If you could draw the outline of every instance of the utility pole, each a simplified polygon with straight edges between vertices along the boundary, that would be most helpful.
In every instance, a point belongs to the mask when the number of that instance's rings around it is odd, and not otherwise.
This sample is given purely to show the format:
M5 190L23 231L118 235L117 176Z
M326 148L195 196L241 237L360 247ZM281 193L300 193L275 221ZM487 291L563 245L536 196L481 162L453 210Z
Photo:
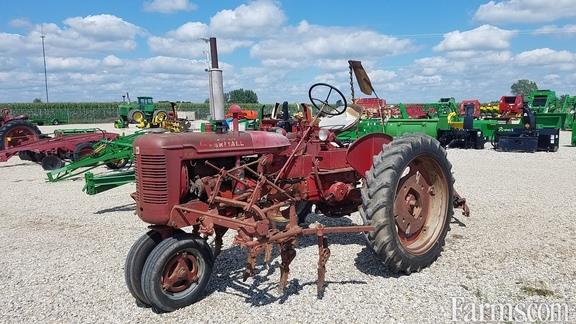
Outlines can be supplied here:
M46 103L50 102L49 101L48 92L47 73L46 59L45 50L45 40L44 42L45 36L43 30L43 26L41 26L41 31L42 49L43 55L44 69L45 89L46 99Z

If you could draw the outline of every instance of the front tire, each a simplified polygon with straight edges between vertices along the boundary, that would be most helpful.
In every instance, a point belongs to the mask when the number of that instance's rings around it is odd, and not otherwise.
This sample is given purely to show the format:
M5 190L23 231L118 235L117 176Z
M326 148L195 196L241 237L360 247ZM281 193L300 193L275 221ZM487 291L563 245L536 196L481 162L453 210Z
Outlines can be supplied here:
M125 281L129 291L135 299L138 306L144 307L148 307L150 304L145 297L141 285L141 278L143 269L147 258L154 249L163 239L161 233L155 230L149 230L146 234L142 235L131 247L126 258L124 267ZM177 230L177 233L184 233L180 230Z
M441 253L449 227L450 220L453 214L453 207L451 203L453 191L453 179L451 173L451 166L446 157L446 153L438 141L428 136L417 136L411 135L398 138L383 147L382 152L373 158L373 165L366 175L366 185L362 190L363 203L361 209L366 224L374 226L376 230L368 234L369 245L388 268L394 272L412 273L418 271L434 262Z
M202 296L211 276L214 261L214 257L211 248L204 239L188 233L174 235L161 242L152 252L146 260L142 274L142 288L145 298L156 311L169 312L188 306L195 302Z

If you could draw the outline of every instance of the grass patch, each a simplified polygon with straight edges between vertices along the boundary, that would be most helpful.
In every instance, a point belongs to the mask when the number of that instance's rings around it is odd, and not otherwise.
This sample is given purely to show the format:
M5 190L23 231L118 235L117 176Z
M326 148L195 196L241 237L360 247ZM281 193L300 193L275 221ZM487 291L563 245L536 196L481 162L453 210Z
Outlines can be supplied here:
M537 296L550 297L555 295L554 291L550 290L551 289L535 287L525 285L520 288L522 292L530 296Z

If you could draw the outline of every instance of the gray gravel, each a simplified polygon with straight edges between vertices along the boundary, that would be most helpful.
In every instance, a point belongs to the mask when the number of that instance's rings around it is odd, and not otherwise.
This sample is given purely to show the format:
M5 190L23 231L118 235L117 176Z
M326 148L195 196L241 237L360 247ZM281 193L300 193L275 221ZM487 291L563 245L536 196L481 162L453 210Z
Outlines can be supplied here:
M560 150L556 153L499 153L492 150L449 150L458 192L469 200L472 218L457 215L459 223L453 223L443 255L430 267L410 276L395 277L377 262L359 235L337 236L330 238L332 255L328 263L327 286L323 300L316 299L316 247L311 239L301 239L286 293L280 296L276 290L279 274L277 254L269 270L259 266L257 277L241 282L245 255L238 247L230 247L231 235L227 236L227 248L217 261L205 298L192 306L167 314L158 315L147 309L138 308L125 287L123 276L124 258L132 243L145 232L146 226L133 213L133 204L129 195L135 186L129 185L95 196L87 196L81 191L83 179L46 184L45 174L38 165L15 158L0 166L1 205L0 248L0 322L216 322L254 322L271 321L294 322L448 322L451 318L452 297L462 297L477 303L519 302L536 301L576 303L576 229L574 212L576 208L576 148L568 146L570 133L562 132ZM359 223L359 216L328 220L332 224ZM545 289L547 296L531 295L531 288ZM323 219L319 216L312 216L311 221Z

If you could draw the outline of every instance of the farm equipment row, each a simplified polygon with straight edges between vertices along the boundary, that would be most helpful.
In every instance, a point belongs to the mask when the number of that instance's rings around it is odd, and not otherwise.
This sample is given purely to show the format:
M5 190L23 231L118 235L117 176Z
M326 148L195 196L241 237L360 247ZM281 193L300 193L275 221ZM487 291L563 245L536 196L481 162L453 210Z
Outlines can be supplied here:
M12 156L19 155L20 159L40 163L45 170L52 170L62 167L66 161L77 161L92 153L92 144L102 139L111 140L116 139L118 135L113 133L109 133L98 129L78 129L58 130L54 132L53 136L42 134L36 125L31 123L25 116L11 116L6 108L2 112L2 118L0 121L0 162L7 162Z

